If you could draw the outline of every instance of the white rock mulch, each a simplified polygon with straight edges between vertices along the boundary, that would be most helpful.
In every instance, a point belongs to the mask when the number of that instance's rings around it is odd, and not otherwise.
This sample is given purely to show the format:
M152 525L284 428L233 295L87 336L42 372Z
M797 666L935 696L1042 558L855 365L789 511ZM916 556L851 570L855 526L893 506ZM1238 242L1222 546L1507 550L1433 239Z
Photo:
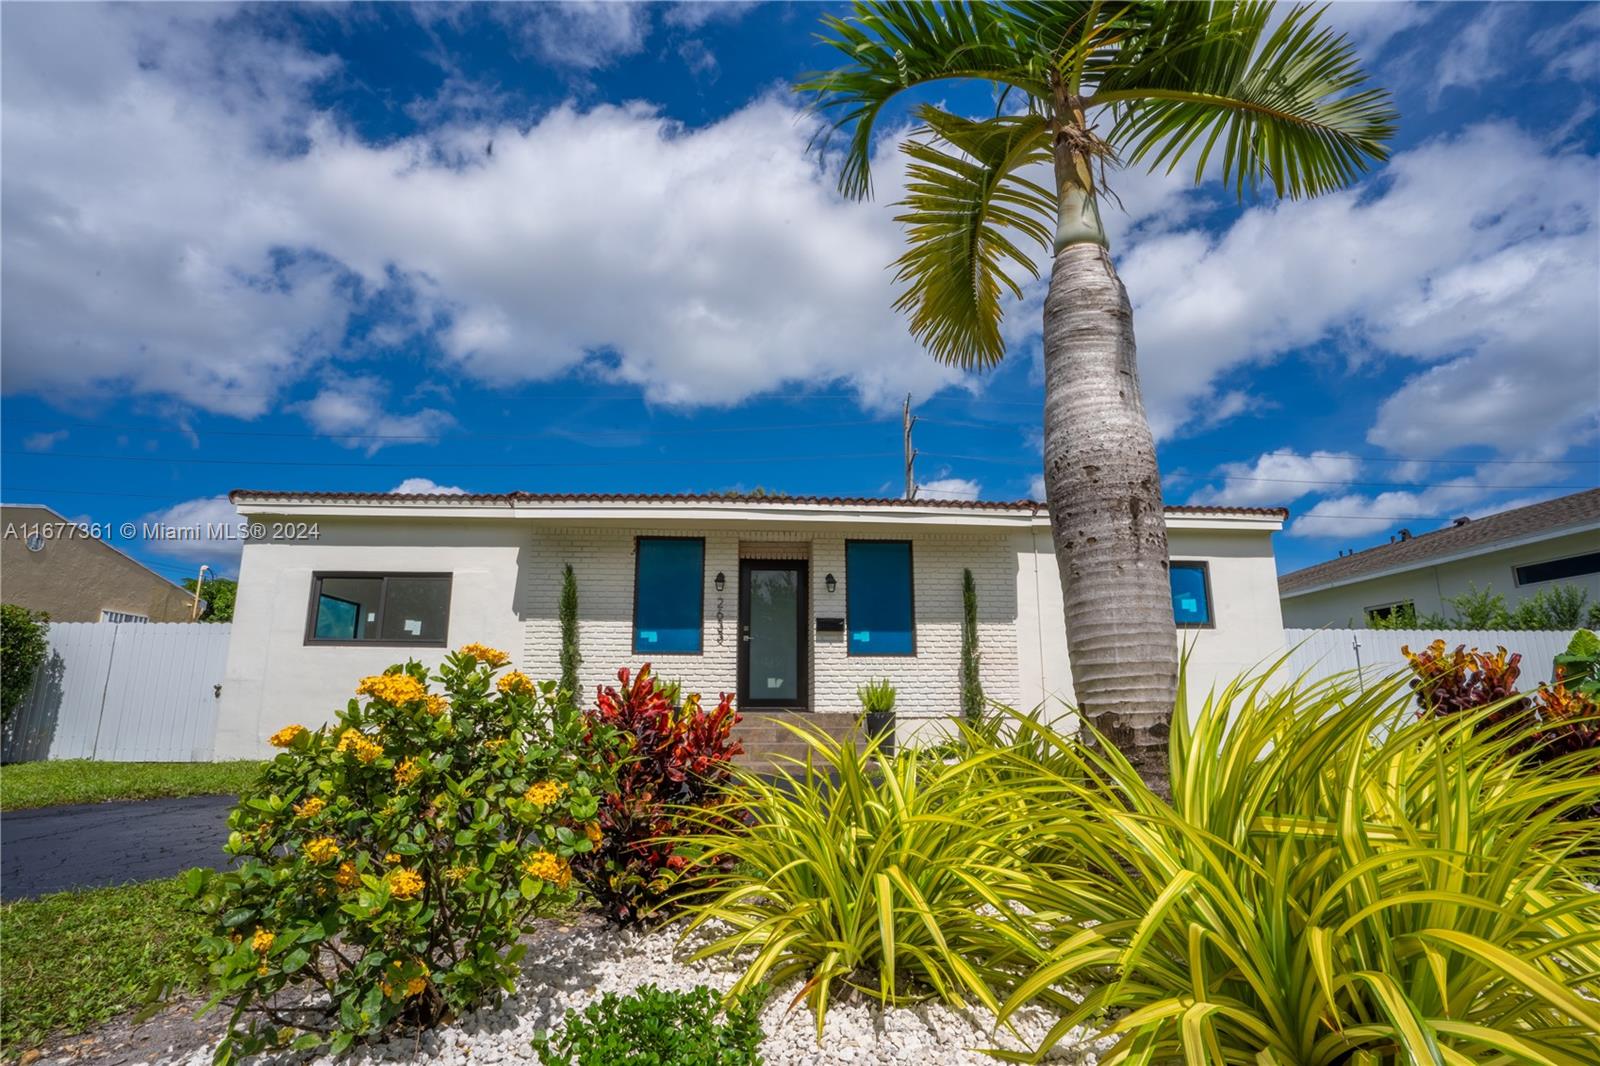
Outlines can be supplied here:
M681 945L676 931L645 933L621 931L596 923L580 923L556 936L543 936L524 962L524 976L516 995L435 1032L356 1049L340 1066L371 1066L400 1062L426 1062L449 1066L513 1066L538 1063L530 1044L537 1031L557 1028L570 1007L580 1009L607 992L627 993L649 982L665 989L687 990L701 984L726 991L740 972L730 959L687 961L693 945ZM980 1008L955 1010L937 1003L887 1008L861 997L846 998L829 1007L823 1039L818 1043L814 1015L805 1004L788 1009L799 984L775 992L761 1016L766 1037L761 1050L767 1066L823 1066L995 1064L980 1048L1035 1049L1054 1019L1041 1009L1025 1008L1011 1019L1012 1031L992 1029L994 1019ZM1076 1029L1053 1050L1049 1061L1092 1066L1113 1041ZM164 1060L173 1066L210 1066L212 1047ZM305 1063L307 1056L274 1056L262 1062ZM333 1066L334 1060L326 1056L310 1059L310 1066Z

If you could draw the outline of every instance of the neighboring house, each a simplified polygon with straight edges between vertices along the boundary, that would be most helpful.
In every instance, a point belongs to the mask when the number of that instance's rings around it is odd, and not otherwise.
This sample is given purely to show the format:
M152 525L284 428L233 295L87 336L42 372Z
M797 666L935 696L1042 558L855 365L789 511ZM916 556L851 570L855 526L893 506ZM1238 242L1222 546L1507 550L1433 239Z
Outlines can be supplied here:
M899 735L907 739L959 710L963 568L972 569L977 591L982 684L988 697L1021 708L1071 698L1060 583L1043 504L766 497L603 495L406 495L236 491L229 499L252 521L291 524L296 538L248 542L244 549L217 739L217 758L261 755L269 735L287 723L321 724L352 696L357 679L410 657L435 665L448 650L476 640L510 651L518 668L539 679L559 676L561 571L572 564L578 588L584 698L623 668L651 661L659 675L709 696L732 691L747 718L767 712L810 712L839 723L854 721L859 684L885 676L898 688ZM1283 644L1271 537L1286 517L1282 509L1168 508L1175 606L1191 649L1191 681L1202 689L1280 652Z
M1446 601L1475 588L1503 594L1510 608L1539 590L1565 583L1587 589L1591 602L1600 601L1600 488L1564 497L1475 519L1459 518L1447 528L1414 536L1404 529L1387 544L1357 552L1284 575L1278 582L1286 625L1299 628L1362 626L1408 606L1418 614L1451 613Z
M189 622L192 614L193 595L46 506L30 504L4 504L0 506L0 597L5 602L48 613L53 622Z

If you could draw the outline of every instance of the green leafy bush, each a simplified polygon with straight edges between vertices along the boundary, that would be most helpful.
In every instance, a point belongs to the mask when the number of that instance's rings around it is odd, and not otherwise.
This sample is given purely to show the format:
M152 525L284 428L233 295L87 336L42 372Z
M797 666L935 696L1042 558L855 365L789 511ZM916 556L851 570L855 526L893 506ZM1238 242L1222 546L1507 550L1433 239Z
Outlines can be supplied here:
M858 687L858 699L866 713L885 713L893 711L897 696L896 690L888 678L869 682Z
M1600 826L1565 817L1593 799L1600 779L1600 751L1576 752L1531 774L1526 739L1515 727L1479 729L1487 708L1443 718L1415 715L1402 678L1361 691L1344 678L1305 687L1269 688L1258 679L1243 679L1218 692L1192 720L1181 691L1171 737L1172 801L1159 799L1113 748L1056 738L1059 758L1076 769L1066 777L1037 762L1015 761L1006 785L1036 846L1027 865L992 879L995 891L1051 919L1022 925L1049 940L1033 973L1010 992L1001 1018L1028 1001L1043 1001L1063 1014L1047 1046L1074 1025L1102 1020L1119 1042L1103 1060L1311 1064L1506 1061L1552 1063L1592 1062L1600 993L1600 896L1589 889Z
M35 674L48 652L48 615L42 612L36 613L15 604L2 604L0 608L0 721L7 720L29 691Z
M364 680L335 725L313 730L290 724L271 738L281 752L231 815L228 849L239 861L227 872L191 871L189 886L217 923L205 946L218 998L237 997L228 1038L218 1053L222 1061L279 1042L286 1032L301 1030L295 1047L326 1045L335 1053L384 1030L431 1026L511 989L522 952L515 939L537 913L569 898L570 863L594 847L608 736L564 706L553 683L536 685L518 671L494 676L509 656L478 644L447 656L435 677L415 661ZM322 1002L294 1000L311 987L326 994ZM288 1005L274 998L289 989Z
M1543 588L1518 603L1514 609L1507 606L1503 595L1493 592L1491 585L1482 590L1471 584L1467 592L1443 600L1449 611L1418 616L1413 604L1400 604L1380 615L1367 614L1366 627L1377 630L1449 629L1466 630L1565 630L1600 621L1600 604L1588 604L1588 592L1578 585L1557 585Z
M765 990L756 990L731 999L724 1021L717 1018L723 1011L720 997L711 989L701 985L688 992L664 991L648 983L626 997L608 993L581 1013L569 1009L559 1035L542 1034L533 1041L533 1048L543 1066L762 1066L759 1050L764 1034L758 1017Z
M618 672L620 687L604 687L586 716L593 729L620 735L623 745L601 752L615 783L604 794L597 814L601 831L594 849L579 856L574 866L577 877L608 919L623 926L653 919L668 904L684 861L668 837L683 830L680 812L702 812L716 821L733 816L722 793L741 747L730 735L741 717L734 710L731 696L723 695L716 708L706 711L693 693L677 707L672 700L678 689L658 683L647 663L633 676L626 668Z
M1577 585L1558 585L1540 589L1517 604L1510 617L1510 628L1532 630L1565 630L1578 628L1584 620L1588 591Z
M715 920L730 928L695 957L753 952L754 960L732 988L735 993L800 977L821 1031L829 1002L843 989L855 989L888 1003L935 997L960 1005L970 997L993 1008L999 1004L993 988L1009 979L998 971L1019 958L1008 945L1009 929L994 910L1002 901L988 886L1000 871L1014 867L1019 827L997 828L1014 810L999 790L970 789L976 764L945 765L913 751L882 760L875 749L791 726L810 748L805 762L771 777L738 768L729 799L751 813L748 828L701 817L696 836L683 842L703 849L694 872L684 879L690 930Z
M1555 657L1554 664L1558 679L1568 688L1593 700L1600 700L1600 638L1591 630L1583 629L1575 633L1565 651Z

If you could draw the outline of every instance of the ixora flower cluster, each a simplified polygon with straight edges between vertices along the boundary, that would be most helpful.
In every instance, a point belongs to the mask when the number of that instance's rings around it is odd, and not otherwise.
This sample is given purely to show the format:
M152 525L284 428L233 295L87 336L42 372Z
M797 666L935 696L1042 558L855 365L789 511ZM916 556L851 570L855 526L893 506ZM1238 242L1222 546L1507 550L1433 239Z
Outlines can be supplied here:
M602 842L600 800L613 785L617 735L589 722L554 690L515 671L495 676L510 658L496 649L471 644L449 656L433 677L415 661L363 680L338 721L318 730L289 725L270 738L282 750L232 814L228 851L239 859L228 872L190 871L188 886L217 924L205 944L218 998L237 1001L219 1062L291 1040L295 1048L326 1046L335 1053L387 1028L432 1026L512 987L522 949L515 942L532 918L569 893L573 861Z

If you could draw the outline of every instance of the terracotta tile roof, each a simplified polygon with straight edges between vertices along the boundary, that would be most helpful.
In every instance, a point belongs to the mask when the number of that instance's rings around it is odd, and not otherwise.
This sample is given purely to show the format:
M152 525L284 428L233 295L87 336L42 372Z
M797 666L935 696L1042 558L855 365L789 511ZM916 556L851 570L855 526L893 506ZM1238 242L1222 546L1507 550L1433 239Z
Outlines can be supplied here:
M1600 521L1600 487L1532 505L1474 519L1461 524L1387 543L1286 574L1279 578L1280 594L1346 583L1376 574L1422 566L1435 559L1483 553L1509 541L1516 541Z
M499 494L459 493L406 494L371 492L288 491L236 489L228 494L232 503L310 502L393 503L419 502L477 504L508 503L726 503L770 505L792 504L810 506L935 508L1021 512L1045 509L1044 503L1027 500L1007 501L969 501L965 500L850 497L799 496L784 495L766 496L706 493L660 494L638 493L531 493L519 491ZM1176 505L1164 508L1168 514L1218 514L1286 518L1288 513L1285 508L1215 507Z

